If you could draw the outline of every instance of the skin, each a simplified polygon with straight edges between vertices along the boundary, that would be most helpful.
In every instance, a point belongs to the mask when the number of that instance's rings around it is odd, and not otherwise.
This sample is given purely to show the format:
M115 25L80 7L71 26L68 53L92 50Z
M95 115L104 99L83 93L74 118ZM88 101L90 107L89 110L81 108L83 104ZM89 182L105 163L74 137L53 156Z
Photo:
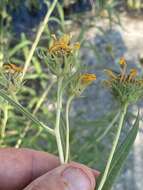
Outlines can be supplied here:
M70 173L74 172L73 175L78 176L82 174L82 178L84 179L84 177L89 179L89 185L91 186L91 190L94 189L95 185L95 179L99 174L99 172L95 171L92 170L85 166L81 164L74 163L74 162L60 166L59 159L55 156L44 152L27 149L26 149L25 149L3 148L5 149L0 149L0 190L62 190L67 189L68 182L66 181L68 170L70 170Z

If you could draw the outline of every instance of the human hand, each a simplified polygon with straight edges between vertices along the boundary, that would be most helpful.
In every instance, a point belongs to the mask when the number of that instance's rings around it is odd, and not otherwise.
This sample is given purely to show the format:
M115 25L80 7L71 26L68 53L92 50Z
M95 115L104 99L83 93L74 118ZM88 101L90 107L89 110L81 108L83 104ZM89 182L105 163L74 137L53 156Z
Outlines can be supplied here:
M57 157L47 153L28 149L22 149L6 148L4 149L0 149L0 190L94 190L95 186L95 180L99 173L98 171L94 171L85 166L81 164L75 163L74 162L64 165L60 165L59 161Z

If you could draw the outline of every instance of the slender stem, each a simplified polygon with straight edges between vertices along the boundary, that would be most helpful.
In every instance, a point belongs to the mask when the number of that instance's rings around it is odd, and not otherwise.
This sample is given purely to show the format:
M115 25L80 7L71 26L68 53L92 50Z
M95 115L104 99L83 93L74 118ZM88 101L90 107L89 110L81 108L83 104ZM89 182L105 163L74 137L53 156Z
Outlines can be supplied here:
M54 79L51 83L46 89L43 93L36 105L33 111L33 115L35 115L37 113L43 102L47 96L50 90L55 83L56 82ZM23 131L20 135L20 136L16 143L15 148L19 148L22 143L23 140L27 133L31 127L31 121L28 121L26 126ZM39 134L39 129L38 132ZM40 130L41 132L41 129Z
M21 81L22 81L24 77L28 67L31 61L36 48L40 40L40 39L45 27L46 26L53 11L56 6L56 5L58 1L59 0L54 0L52 4L48 9L48 11L44 19L44 20L41 25L38 31L34 42L29 53L27 60L26 60L23 72L21 79Z
M1 129L1 138L4 139L5 137L5 131L8 118L8 105L7 103L4 107L3 112L4 116L3 117Z
M0 68L3 64L4 60L4 42L3 44L4 36L4 20L3 15L0 20L0 42L2 42L0 46ZM6 6L3 0L1 3L1 4L3 8L4 13L6 11L4 10Z
M57 98L57 107L56 120L55 129L55 133L57 144L59 155L61 164L65 163L64 162L64 155L62 143L60 132L60 120L62 105L62 92L61 87L62 89L62 84L63 78L59 78L58 83Z
M41 133L43 129L41 128L39 128L35 135L31 138L30 139L29 144L31 144L35 143L35 142Z
M71 103L74 97L75 96L70 96L67 102L66 109L66 146L65 159L65 163L67 163L69 159L69 131L70 133L69 128L69 111Z
M106 128L104 132L97 138L96 142L100 142L107 134L113 126L114 124L117 120L120 114L120 112L119 110L111 122Z
M128 104L125 104L123 108L123 110L121 110L121 114L119 122L119 124L118 128L117 133L113 142L113 145L109 156L105 170L103 176L99 185L98 190L102 190L103 187L105 183L106 179L108 175L109 170L111 165L111 162L113 157L119 141L119 139L121 132L124 120L127 110Z

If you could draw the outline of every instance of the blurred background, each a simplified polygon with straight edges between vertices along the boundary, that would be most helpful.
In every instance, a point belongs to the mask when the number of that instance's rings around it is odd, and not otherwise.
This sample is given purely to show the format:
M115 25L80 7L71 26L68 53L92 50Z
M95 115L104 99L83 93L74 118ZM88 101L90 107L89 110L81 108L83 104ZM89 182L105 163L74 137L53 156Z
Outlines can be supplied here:
M51 34L72 33L74 41L80 41L81 46L79 62L85 66L85 71L97 74L97 81L87 89L81 98L75 99L70 111L71 139L71 159L88 165L91 167L102 170L106 163L117 126L114 120L119 108L117 103L108 90L103 87L102 81L105 77L104 73L104 69L111 68L119 71L118 60L124 55L130 68L136 66L140 74L143 75L143 0L59 0L56 8L52 14L43 34L38 46L48 48L48 44ZM31 45L35 38L37 30L45 15L52 0L0 0L0 63L14 63L23 67L28 55ZM56 85L51 86L51 81L49 78L47 66L44 61L39 59L36 51L25 77L25 84L17 95L18 101L32 113L36 115L41 120L48 124L52 125L55 120L56 96ZM6 127L6 135L2 147L10 146L15 147L27 147L50 152L57 154L55 140L42 129L35 126L9 104L8 109L8 117ZM142 121L140 121L140 131L133 148L123 169L115 185L114 189L119 190L143 190L143 150ZM123 131L122 138L123 138L132 121L132 117L136 114L138 106L134 105L130 107L127 117L127 125ZM0 124L2 123L4 115L3 104L3 100L0 98L0 113L1 119ZM138 105L141 109L143 104L140 101ZM64 126L64 119L61 124Z

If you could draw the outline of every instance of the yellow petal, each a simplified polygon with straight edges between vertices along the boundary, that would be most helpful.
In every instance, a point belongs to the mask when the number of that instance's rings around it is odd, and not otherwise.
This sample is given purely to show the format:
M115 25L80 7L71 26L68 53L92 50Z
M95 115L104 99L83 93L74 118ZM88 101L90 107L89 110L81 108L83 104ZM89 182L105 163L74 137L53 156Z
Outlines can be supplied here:
M122 66L126 65L126 61L124 57L121 57L119 61L119 64Z
M59 39L59 43L62 44L69 45L70 43L71 37L73 36L66 34L64 35Z
M84 85L88 85L89 84L95 80L96 80L96 75L94 74L90 74L86 73L86 74L81 75L80 80L81 78L81 83Z
M80 47L80 43L78 42L76 43L75 43L73 48L75 49L79 49Z
M134 68L130 70L128 81L130 81L136 77L138 73L137 69Z
M23 67L18 66L14 64L10 63L11 64L5 64L4 63L3 68L9 72L13 73L16 72L20 72L18 73L23 72Z

